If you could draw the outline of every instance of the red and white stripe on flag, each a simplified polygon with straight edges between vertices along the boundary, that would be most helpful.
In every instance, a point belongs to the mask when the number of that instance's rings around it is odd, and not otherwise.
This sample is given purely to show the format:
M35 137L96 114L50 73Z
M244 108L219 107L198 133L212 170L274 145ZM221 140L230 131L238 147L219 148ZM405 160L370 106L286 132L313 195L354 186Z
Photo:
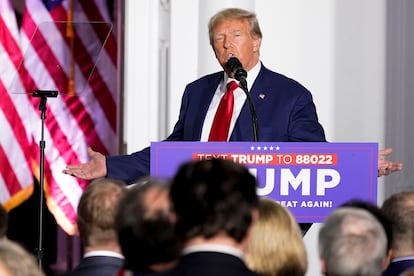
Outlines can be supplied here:
M23 85L17 74L17 69L22 61L22 55L19 45L19 34L14 11L9 0L0 0L0 65L0 127L1 131L0 140L0 201L8 211L18 205L32 194L33 188L33 177L31 168L32 152L32 140L30 136L30 119L35 114L33 109L26 94L14 94L13 92L24 90Z
M26 0L21 29L21 44L24 55L24 64L28 74L22 73L26 83L34 83L32 89L58 90L61 94L56 98L48 98L44 138L46 142L45 153L45 194L47 205L59 225L69 234L73 234L78 202L84 188L88 183L61 173L67 164L80 163L88 161L87 146L104 154L115 154L117 149L117 107L118 100L116 80L117 73L116 54L116 41L113 33L108 34L110 19L105 0L78 1L68 0L43 1L39 0ZM39 149L37 149L35 159L37 166L34 170L35 175L39 180ZM33 107L38 107L38 99L33 98L31 102ZM40 131L34 131L35 140L40 140ZM96 63L96 52L104 46L103 51L98 51L100 61ZM38 113L39 125L40 130L40 118Z

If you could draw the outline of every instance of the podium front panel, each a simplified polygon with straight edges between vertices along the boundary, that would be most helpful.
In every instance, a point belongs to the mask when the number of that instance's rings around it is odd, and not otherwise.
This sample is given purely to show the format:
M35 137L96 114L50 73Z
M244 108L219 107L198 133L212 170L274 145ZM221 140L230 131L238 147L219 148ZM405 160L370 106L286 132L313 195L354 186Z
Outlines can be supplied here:
M258 195L274 199L290 210L298 221L303 223L316 222L322 222L334 208L351 199L359 199L366 200L376 203L377 197L378 143L339 143L305 142L154 142L151 145L151 175L162 178L171 178L182 163L192 160L199 160L217 158L228 159L246 166L249 170L258 180Z

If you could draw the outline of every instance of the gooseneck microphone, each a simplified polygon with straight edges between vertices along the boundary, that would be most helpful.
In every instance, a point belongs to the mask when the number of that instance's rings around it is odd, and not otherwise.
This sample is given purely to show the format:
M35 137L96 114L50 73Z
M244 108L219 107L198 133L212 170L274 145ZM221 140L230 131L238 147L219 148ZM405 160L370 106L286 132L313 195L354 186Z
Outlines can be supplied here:
M251 116L252 123L253 137L254 142L258 142L258 128L257 117L255 109L249 92L247 87L247 83L246 79L247 77L247 73L245 69L243 67L240 61L236 57L232 57L227 61L226 66L233 74L235 79L239 81L239 87L245 92L247 99Z
M247 80L246 82L247 73L245 69L242 66L241 62L235 57L231 57L227 62L226 67L234 74L234 78L240 82L241 86L241 88L246 88L247 91Z

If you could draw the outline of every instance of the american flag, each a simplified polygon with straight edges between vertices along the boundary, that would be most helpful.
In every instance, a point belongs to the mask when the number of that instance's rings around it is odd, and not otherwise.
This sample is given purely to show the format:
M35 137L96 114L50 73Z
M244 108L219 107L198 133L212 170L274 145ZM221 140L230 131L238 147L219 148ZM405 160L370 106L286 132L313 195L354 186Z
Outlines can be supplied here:
M32 194L33 188L33 178L31 168L31 148L32 144L28 120L34 110L32 109L27 95L12 95L9 91L16 90L22 90L22 84L19 78L16 78L17 73L17 69L22 61L22 54L19 47L19 32L14 11L9 1L5 0L0 2L0 99L0 123L2 136L0 134L0 200L8 211L25 200Z
M56 90L60 92L58 98L48 98L44 137L46 142L45 153L45 193L47 206L60 226L69 234L73 234L78 200L87 182L62 174L62 170L67 164L84 162L88 160L87 151L88 146L104 154L114 154L117 150L117 113L118 99L116 82L117 72L117 53L116 40L105 0L90 0L86 1L72 0L26 0L20 32L20 47L24 62L17 67L18 77L11 82L14 87L20 78L23 83L21 90L10 91L12 99L37 90ZM31 127L32 143L37 143L40 139L40 113L36 110L39 106L39 99L29 96L30 110L35 110L35 116L31 116ZM32 145L31 155L27 158L32 161L32 173L39 179L39 171L40 149Z

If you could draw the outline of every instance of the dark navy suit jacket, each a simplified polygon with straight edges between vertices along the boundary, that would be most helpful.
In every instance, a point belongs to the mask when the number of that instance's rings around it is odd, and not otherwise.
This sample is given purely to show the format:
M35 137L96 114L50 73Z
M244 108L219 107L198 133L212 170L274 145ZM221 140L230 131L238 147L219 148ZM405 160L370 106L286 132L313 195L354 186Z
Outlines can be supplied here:
M215 252L194 252L181 257L177 265L169 271L160 273L154 275L171 276L212 276L210 275L219 276L260 276L248 269L244 262L239 258L235 256L223 253Z
M119 258L107 256L93 256L87 257L82 259L78 266L68 273L64 274L64 276L116 276L123 266L124 260Z
M406 270L410 268L414 268L414 259L408 259L406 260L402 260L391 262L385 271L384 270L383 276L397 276L399 275Z
M315 106L310 92L300 84L294 80L269 70L262 65L261 69L251 89L250 94L257 114L258 128L258 141L265 142L293 142L297 141L308 142L326 142L324 131L318 120ZM179 118L171 134L167 137L166 141L199 141L205 117L214 94L223 77L223 72L218 72L203 77L187 85L182 98ZM142 176L149 175L150 155L150 147L130 155L106 157L107 177L124 180L129 184ZM250 111L247 102L245 102L231 134L230 141L253 141L252 123Z

